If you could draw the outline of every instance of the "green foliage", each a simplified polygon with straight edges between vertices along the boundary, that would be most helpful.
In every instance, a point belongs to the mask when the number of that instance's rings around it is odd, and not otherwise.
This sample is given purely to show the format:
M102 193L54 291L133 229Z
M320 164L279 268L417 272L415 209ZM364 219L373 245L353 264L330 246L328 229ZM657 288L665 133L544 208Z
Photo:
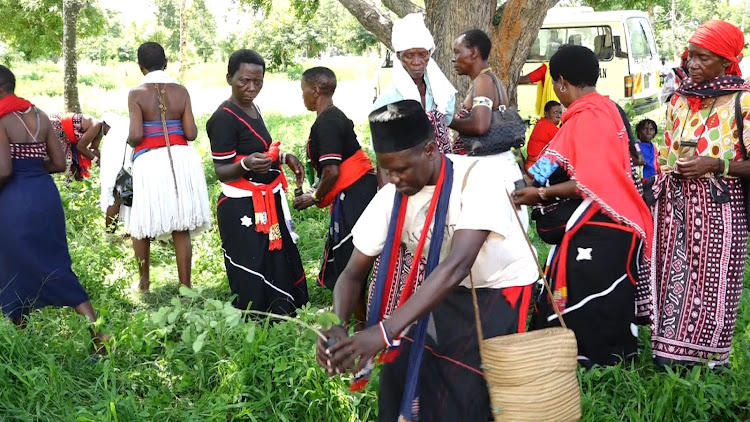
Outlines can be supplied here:
M0 27L0 40L14 50L20 52L25 60L58 57L62 51L63 22L62 15L62 0L0 0L0 8L3 12L3 23ZM101 8L92 3L82 9L78 19L77 34L80 39L92 38L102 34L107 21Z

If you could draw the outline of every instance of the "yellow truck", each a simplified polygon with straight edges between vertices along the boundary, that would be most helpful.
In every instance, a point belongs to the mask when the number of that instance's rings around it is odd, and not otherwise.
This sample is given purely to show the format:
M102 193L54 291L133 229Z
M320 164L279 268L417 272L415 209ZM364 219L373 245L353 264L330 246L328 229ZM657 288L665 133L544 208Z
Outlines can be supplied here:
M636 113L644 113L658 107L659 81L661 64L651 25L647 13L632 10L622 11L606 11L598 12L588 7L557 7L549 10L536 39L533 44L521 74L528 74L548 62L551 56L563 45L568 44L585 46L595 52L599 60L600 74L597 85L598 92L611 98L623 106L630 104ZM536 118L535 106L537 95L537 85L518 85L518 104L521 115L527 119Z

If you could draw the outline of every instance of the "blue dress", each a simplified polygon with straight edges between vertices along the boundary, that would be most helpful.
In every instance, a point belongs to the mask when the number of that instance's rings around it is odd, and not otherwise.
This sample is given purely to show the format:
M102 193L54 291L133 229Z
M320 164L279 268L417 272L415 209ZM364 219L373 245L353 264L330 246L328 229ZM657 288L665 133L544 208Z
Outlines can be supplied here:
M66 236L65 219L60 195L52 178L43 167L43 160L46 155L46 146L42 143L10 144L13 168L12 176L0 190L0 231L2 238L0 245L0 305L4 314L15 320L35 309L47 306L77 306L89 300L88 296L72 269Z

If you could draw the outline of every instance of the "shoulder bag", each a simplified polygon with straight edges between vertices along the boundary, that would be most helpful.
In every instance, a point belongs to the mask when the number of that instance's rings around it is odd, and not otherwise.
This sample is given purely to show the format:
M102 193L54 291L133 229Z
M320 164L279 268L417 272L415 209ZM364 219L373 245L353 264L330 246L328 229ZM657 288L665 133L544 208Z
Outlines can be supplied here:
M133 202L133 189L132 168L127 168L125 165L127 154L127 145L123 154L123 161L121 169L117 175L115 180L115 184L113 190L113 196L126 206L131 207Z
M497 109L492 110L492 120L489 129L485 134L478 136L461 135L462 141L468 156L484 156L497 154L511 150L513 148L521 148L525 143L527 126L515 107L507 107L501 103ZM502 94L500 88L500 82L495 75L489 74L493 81L497 90L498 96L498 101L502 101Z
M471 286L483 373L488 386L493 415L496 421L531 422L577 422L581 417L580 391L577 376L577 342L574 332L566 326L562 315L553 298L551 290L518 214L514 212L519 227L524 234L531 253L538 267L539 274L549 295L553 308L559 319L561 326L485 339L483 337L477 297L473 279L470 272ZM465 186L473 164L464 177L462 191ZM515 206L506 190L506 196L515 211Z

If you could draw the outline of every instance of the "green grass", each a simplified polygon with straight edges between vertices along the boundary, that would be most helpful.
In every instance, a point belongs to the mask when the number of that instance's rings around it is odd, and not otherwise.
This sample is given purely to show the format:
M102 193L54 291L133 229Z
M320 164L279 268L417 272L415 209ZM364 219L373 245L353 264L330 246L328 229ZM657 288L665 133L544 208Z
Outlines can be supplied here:
M362 393L350 394L347 379L328 378L314 361L314 339L310 332L290 323L267 324L264 320L243 322L224 304L230 299L217 228L193 240L193 280L200 297L179 296L173 250L169 243L155 242L152 247L152 294L144 297L136 293L137 271L130 243L103 230L103 216L98 207L98 186L90 180L66 185L59 175L57 179L66 212L69 246L75 269L100 315L100 328L113 335L109 357L93 363L88 362L89 338L85 321L69 310L47 309L33 313L27 330L19 330L0 317L0 421L371 421L376 419L377 381ZM674 371L659 369L651 363L648 330L641 328L641 357L633 364L579 371L584 421L750 421L750 280L746 276L729 369L709 370L702 367ZM315 324L331 303L331 293L314 285L328 223L328 212L316 208L293 213L296 230L302 237L298 245L308 277L311 305L300 314L301 320ZM282 141L284 149L302 157L313 114L287 117L270 113L265 116L272 136ZM81 85L82 97L90 100L103 86L114 83L118 88L132 86L141 77L132 64L121 64L105 73L95 66L80 68L91 85ZM16 70L26 95L33 99L54 87L62 76L62 68L49 62ZM214 210L219 188L209 157L209 145L203 129L208 116L198 116L199 137L195 145L203 160ZM196 66L194 79L222 73L218 63ZM355 125L361 142L372 155L366 123ZM549 247L539 241L532 229L532 239L543 260Z

